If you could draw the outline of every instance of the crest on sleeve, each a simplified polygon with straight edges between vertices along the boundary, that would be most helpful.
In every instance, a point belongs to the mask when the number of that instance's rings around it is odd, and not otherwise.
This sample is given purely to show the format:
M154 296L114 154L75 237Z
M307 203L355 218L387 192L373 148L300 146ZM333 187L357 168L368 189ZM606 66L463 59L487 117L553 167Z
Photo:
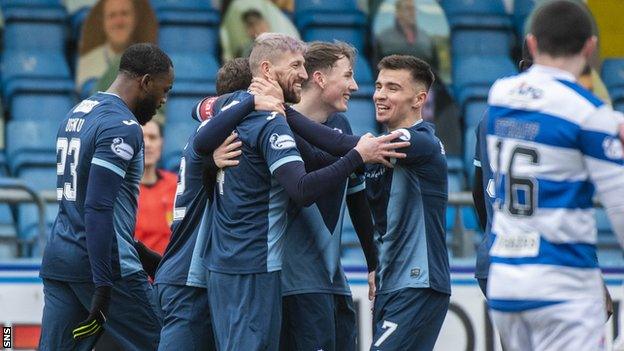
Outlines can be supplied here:
M275 150L281 150L288 149L296 147L295 139L291 136L286 134L282 135L275 133L271 135L269 140L271 148Z
M611 159L620 159L624 156L624 152L623 150L621 141L619 139L611 137L606 137L602 144L605 156Z
M113 152L115 154L121 158L125 160L131 160L134 155L134 151L132 147L128 144L124 142L123 138L119 137L118 137L114 139L111 145L111 149Z
M401 129L397 129L396 132L400 133L399 139L403 141L408 141L411 139L411 135L409 131L408 130L404 128L399 128Z

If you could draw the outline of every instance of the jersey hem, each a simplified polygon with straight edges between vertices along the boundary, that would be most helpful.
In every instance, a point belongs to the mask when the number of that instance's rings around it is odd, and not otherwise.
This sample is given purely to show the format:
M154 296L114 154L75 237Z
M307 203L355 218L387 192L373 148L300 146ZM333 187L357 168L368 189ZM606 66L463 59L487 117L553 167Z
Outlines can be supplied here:
M404 285L392 288L386 290L382 289L379 289L376 294L378 295L381 294L386 294L409 288L420 289L430 289L444 294L451 295L451 290L449 289L444 289L436 287L433 287L427 284L422 284L424 285Z
M305 288L301 289L284 291L286 290L282 290L282 296L288 296L304 294L320 293L329 294L348 296L352 296L351 291L343 290L324 289L318 288Z

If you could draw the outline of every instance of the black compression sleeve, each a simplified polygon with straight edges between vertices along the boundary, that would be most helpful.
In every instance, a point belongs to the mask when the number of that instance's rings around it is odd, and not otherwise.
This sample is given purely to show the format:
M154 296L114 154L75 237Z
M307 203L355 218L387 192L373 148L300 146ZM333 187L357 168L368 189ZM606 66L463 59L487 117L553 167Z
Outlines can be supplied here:
M378 255L377 248L374 242L374 226L371 213L365 191L359 191L355 193L347 196L347 204L349 212L354 228L359 240L367 262L368 272L375 271L378 265Z
M287 122L294 133L298 134L313 145L337 157L342 157L357 145L360 137L352 135L341 133L329 127L311 120L290 107L286 107Z
M284 187L290 197L297 205L306 207L312 204L329 189L335 188L341 182L348 178L351 173L363 164L362 158L356 150L352 150L344 157L330 165L310 173L306 173L303 162L290 162L281 166L274 171L274 175L279 183Z
M482 171L481 167L475 167L474 178L473 182L472 193L474 204L479 220L482 229L484 232L487 224L487 214L484 193L482 177Z

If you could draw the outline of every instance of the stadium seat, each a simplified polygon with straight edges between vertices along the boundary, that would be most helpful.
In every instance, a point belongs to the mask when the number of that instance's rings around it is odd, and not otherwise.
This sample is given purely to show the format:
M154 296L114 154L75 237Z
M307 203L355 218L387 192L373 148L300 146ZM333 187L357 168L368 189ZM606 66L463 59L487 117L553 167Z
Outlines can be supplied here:
M11 113L11 118L15 120L46 120L54 122L58 124L64 118L67 113L74 105L76 101L73 82L68 80L60 81L46 81L23 79L24 80L15 81L9 103L9 109Z
M462 28L451 31L451 50L454 58L461 56L480 55L507 56L511 53L513 34L509 31L490 29L479 29L471 28L467 29Z
M620 59L607 59L603 62L601 76L606 87L607 87L615 108L621 110L621 105L624 105L624 58Z
M448 193L463 191L464 189L464 177L463 173L464 171L463 162L460 156L447 156L448 180Z
M456 99L461 107L467 101L474 98L481 99L486 98L490 87L498 78L514 74L517 72L516 66L512 63L510 58L506 56L472 56L468 57L458 57L453 60L452 73Z
M305 41L318 40L328 41L339 40L347 42L354 46L362 53L366 46L366 40L368 28L368 22L365 14L359 9L355 0L334 1L328 0L304 0L295 2L295 22Z
M512 18L515 31L518 37L524 37L524 29L526 21L531 12L536 4L536 0L514 0L513 5L513 13Z
M9 168L12 175L19 175L22 168L29 167L39 167L56 165L56 136L59 126L57 122L42 120L35 121L33 120L26 121L14 120L7 122L6 129L6 152Z
M219 13L211 9L205 10L200 8L192 9L186 10L177 10L158 11L157 15L159 22L159 44L162 49L169 53L184 52L195 52L205 54L217 55L219 42L218 28L220 21Z
M511 21L505 10L502 0L489 0L485 1L481 0L477 1L473 0L442 0L441 5L444 10L450 25L453 30L461 28L486 28L511 29Z
M167 99L166 110L166 115L167 123L171 122L178 123L187 123L192 120L191 114L194 106L204 97L212 94L205 93L207 94L173 94Z
M166 169L175 172L177 172L183 149L185 146L188 138L194 130L198 127L198 123L188 118L187 122L169 122L165 123L164 134L165 135L164 140L163 151L161 161L161 165Z
M51 190L56 190L56 165L48 167L28 167L23 169L20 173L20 178L28 185L36 191ZM38 210L35 204L23 204L18 206L18 231L20 239L24 240L36 240L39 233L38 222ZM46 232L48 232L52 226L56 217L58 210L58 203L48 203L45 207L45 214ZM22 251L28 257L40 251L41 248L36 243L31 247L25 247Z
M472 127L476 128L484 116L487 108L487 100L483 99L484 100L473 100L466 103L464 110L464 127Z
M375 82L375 78L373 76L373 72L370 64L368 60L362 53L358 53L355 60L354 67L354 76L356 83L360 86L365 86L367 85L374 86Z
M156 12L165 11L194 11L199 10L210 11L214 11L218 10L214 8L211 1L201 0L151 0L150 2L152 6Z
M375 118L375 107L370 96L366 97L357 97L353 96L349 102L348 110L344 113L349 121L354 135L362 135L371 132L374 136L378 134L380 130Z
M194 82L198 84L215 83L219 66L215 57L211 55L187 52L181 53L176 52L174 53L168 53L173 63L175 71L175 83L173 89L175 90L179 82Z
M67 15L63 6L21 6L17 5L13 6L8 5L3 7L3 14L5 23L4 32L4 51L17 50L48 50L63 53L67 34L66 22Z

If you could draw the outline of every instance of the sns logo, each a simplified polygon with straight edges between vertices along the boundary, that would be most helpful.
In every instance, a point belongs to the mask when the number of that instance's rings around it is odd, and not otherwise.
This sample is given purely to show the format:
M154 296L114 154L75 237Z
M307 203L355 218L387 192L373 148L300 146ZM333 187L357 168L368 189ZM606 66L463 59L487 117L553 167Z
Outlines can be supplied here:
M602 144L604 152L607 157L611 159L620 159L624 156L624 152L623 150L621 141L618 139L610 137L606 137Z
M275 150L282 150L296 147L296 144L294 138L289 135L280 135L275 133L270 136L269 142L270 141L271 148Z
M118 137L113 140L113 141L111 145L111 149L116 155L125 160L129 160L133 157L134 153L134 151L132 147L128 144L124 142L123 138L119 137Z

